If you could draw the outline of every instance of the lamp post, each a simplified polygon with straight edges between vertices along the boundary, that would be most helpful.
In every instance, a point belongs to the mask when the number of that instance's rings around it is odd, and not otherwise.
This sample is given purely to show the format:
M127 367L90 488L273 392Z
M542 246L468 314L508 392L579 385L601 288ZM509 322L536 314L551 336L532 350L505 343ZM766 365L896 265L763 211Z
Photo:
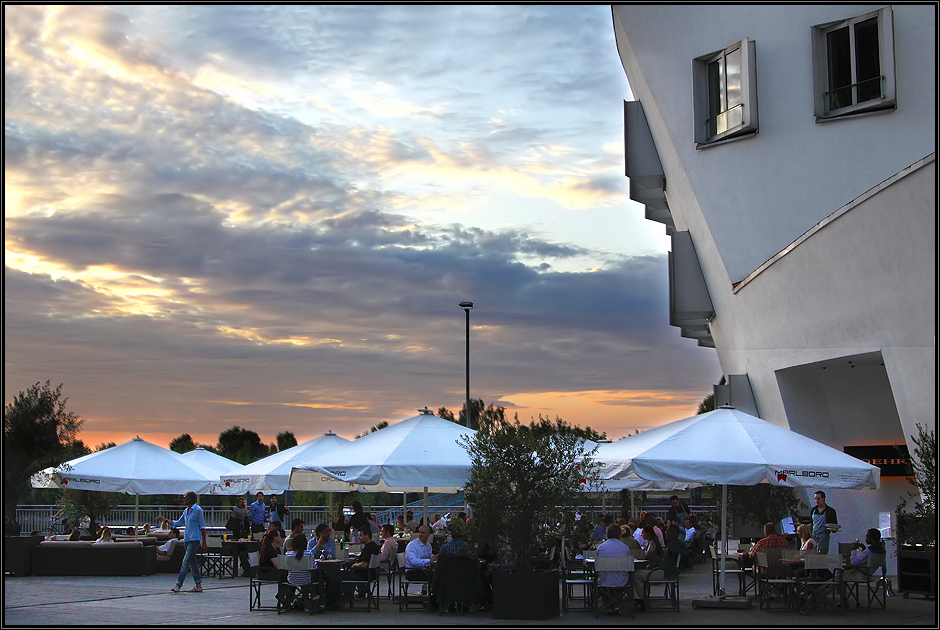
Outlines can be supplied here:
M460 302L459 306L466 311L466 401L465 412L467 427L471 428L470 384L470 311L473 307L473 303L468 301Z

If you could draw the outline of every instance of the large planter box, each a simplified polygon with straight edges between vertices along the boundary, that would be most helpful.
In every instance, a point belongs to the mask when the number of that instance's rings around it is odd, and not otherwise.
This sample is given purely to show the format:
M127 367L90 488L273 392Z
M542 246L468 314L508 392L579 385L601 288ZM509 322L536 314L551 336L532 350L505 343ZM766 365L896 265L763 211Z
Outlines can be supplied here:
M493 574L493 618L498 619L542 620L559 616L560 605L559 592L559 571L555 569L546 571L501 571Z
M902 546L898 551L898 564L899 584L898 589L906 599L911 593L921 594L927 597L935 597L937 592L937 559L935 547L923 546Z
M44 536L19 536L15 537L4 537L4 552L3 565L4 573L10 573L17 577L25 576L31 572L31 558L32 548L37 546L44 540Z
M33 575L72 576L90 575L101 576L121 576L150 575L156 572L156 548L152 546L145 546L140 543L117 543L95 544L88 542L55 542L47 541L31 549L31 571Z

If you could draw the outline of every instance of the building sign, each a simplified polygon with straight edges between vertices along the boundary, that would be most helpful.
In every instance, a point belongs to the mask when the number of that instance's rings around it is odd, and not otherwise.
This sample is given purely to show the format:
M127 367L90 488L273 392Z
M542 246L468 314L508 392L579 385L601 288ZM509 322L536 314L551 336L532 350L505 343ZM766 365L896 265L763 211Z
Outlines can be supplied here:
M893 445L875 445L873 446L845 446L843 450L847 454L871 464L879 467L881 476L907 476L911 474L909 467L912 462L906 445L899 445L900 451Z

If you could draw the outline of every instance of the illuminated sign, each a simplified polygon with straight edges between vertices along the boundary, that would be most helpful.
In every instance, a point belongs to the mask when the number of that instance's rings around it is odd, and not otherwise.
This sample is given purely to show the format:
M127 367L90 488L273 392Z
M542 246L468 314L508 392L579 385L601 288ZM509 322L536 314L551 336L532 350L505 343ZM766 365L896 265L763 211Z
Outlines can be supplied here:
M911 459L906 445L897 446L891 445L871 445L867 446L845 446L843 450L847 454L871 464L880 467L881 476L907 476L913 474L910 469Z

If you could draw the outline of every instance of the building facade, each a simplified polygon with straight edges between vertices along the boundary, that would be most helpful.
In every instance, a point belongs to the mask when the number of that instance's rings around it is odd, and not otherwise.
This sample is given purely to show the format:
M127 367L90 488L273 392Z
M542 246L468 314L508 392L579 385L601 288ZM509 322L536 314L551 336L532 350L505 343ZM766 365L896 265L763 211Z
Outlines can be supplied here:
M672 240L669 269L670 321L687 338L716 349L724 375L715 388L717 403L723 402L837 448L907 445L918 424L936 426L936 5L733 5L614 5L613 22L620 57L636 101L625 103L625 148L631 198L646 205L646 218L663 223ZM833 541L855 541L913 490L903 477L884 475L878 491L832 491L828 501L837 511L844 530ZM812 491L805 491L801 500L812 506Z

